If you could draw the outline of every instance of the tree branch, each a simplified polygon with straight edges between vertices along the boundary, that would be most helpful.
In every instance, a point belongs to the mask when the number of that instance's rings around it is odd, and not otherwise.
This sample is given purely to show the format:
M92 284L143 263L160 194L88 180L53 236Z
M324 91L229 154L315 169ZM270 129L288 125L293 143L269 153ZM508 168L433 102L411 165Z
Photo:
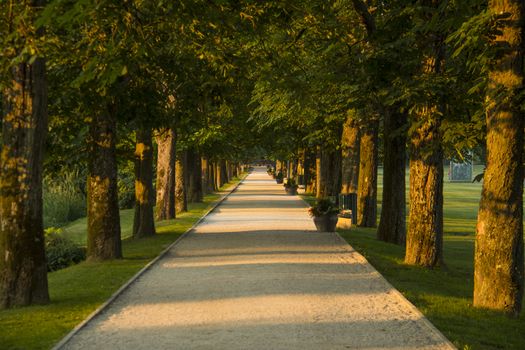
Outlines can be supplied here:
M362 0L352 0L353 6L356 11L360 16L362 20L362 22L366 28L368 36L372 36L375 32L376 30L376 26L375 21L368 9L368 7L364 1Z

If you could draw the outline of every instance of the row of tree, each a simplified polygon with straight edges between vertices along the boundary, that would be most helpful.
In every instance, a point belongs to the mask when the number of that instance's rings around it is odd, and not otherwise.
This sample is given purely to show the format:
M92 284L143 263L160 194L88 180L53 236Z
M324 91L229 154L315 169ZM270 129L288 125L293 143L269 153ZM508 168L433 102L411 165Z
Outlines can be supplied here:
M118 160L125 158L119 145L133 134L136 152L137 236L152 231L153 148L159 149L156 165L158 219L171 217L183 201L177 183L185 183L192 198L199 199L198 173L204 174L204 187L227 174L226 160L232 165L263 149L277 159L301 159L309 189L321 197L342 193L359 192L359 225L376 226L377 161L382 158L384 167L384 191L378 238L406 246L406 263L432 267L443 265L443 157L464 159L469 149L486 147L487 161L476 237L474 305L519 313L523 296L523 239L522 216L523 172L522 58L523 6L519 0L467 0L459 2L439 0L394 1L370 0L319 0L264 2L216 0L211 1L53 0L2 1L1 5L2 54L0 58L3 118L0 169L0 254L7 257L0 262L0 303L1 307L47 301L41 217L41 181L43 166L88 164L89 252L96 259L120 257L116 180ZM405 171L408 157L410 174L409 217L405 223ZM42 156L49 107L48 157ZM184 176L181 167L195 169Z
M469 157L469 150L476 149L487 158L476 233L474 306L504 310L516 316L520 311L523 295L524 273L523 246L523 73L523 3L515 0L487 1L472 0L457 2L435 0L405 1L308 1L290 8L281 17L259 30L269 39L262 44L260 55L267 55L267 61L254 72L256 79L252 100L254 107L253 118L261 129L279 128L278 150L273 155L278 159L290 159L297 169L291 172L304 172L307 191L314 193L320 198L345 193L358 193L358 226L376 227L377 207L377 165L381 158L384 172L382 207L377 233L377 239L406 246L405 263L432 268L443 265L443 164L445 158L461 161ZM408 165L410 175L408 224L406 220L405 174Z
M201 202L204 194L214 191L241 172L240 164L258 155L257 140L251 136L243 101L247 96L238 93L243 83L233 79L233 64L224 60L235 49L221 44L234 29L219 27L230 8L218 4L211 9L205 1L171 2L33 0L29 1L4 1L0 3L1 54L2 148L0 163L0 252L0 308L49 302L42 216L42 176L79 168L87 177L87 256L90 261L122 258L118 189L118 167L131 160L135 163L135 217L132 236L139 238L155 234L155 220L174 219L177 213L186 211L188 202ZM244 23L236 17L228 20L237 26Z

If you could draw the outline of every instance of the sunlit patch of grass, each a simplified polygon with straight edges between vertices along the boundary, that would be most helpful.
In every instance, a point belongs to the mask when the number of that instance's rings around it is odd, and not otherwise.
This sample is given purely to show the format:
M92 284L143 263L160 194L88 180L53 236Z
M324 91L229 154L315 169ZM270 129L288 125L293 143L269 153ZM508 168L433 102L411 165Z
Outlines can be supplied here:
M525 349L525 319L523 315L518 319L512 319L501 313L472 307L473 279L473 261L474 241L473 237L454 236L446 235L444 243L444 251L446 267L432 270L403 264L404 247L377 241L375 229L354 228L349 231L340 232L343 237L358 251L395 287L399 290L440 330L460 349Z
M157 236L141 239L127 239L123 241L123 251L124 259L105 262L86 262L48 274L51 303L43 306L33 306L0 311L0 349L49 349L106 300L121 286L150 261L179 237L201 217L221 195L215 194L205 196L203 203L189 204L189 212L181 214L174 220L157 222ZM67 226L65 234L80 244L86 244L86 219L80 219ZM124 237L130 237L133 218L133 210L123 210L120 215Z
M432 270L405 265L403 261L405 248L376 240L376 229L355 228L340 233L352 246L368 259L371 264L393 285L405 295L440 330L460 349L525 349L525 316L521 315L520 319L512 319L502 313L472 308L473 282L474 240L477 213L481 192L481 183L452 183L446 180L444 184L444 253L446 267ZM378 203L380 207L382 191L382 169L379 169ZM315 200L313 196L302 196L310 204ZM407 202L408 198L408 172L407 174ZM482 169L475 169L475 175Z

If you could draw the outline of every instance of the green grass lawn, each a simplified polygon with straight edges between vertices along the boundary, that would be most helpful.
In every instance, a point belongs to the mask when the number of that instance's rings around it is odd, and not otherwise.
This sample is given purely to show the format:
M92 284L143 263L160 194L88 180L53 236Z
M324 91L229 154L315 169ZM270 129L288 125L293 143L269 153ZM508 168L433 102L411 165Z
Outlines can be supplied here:
M174 220L157 222L157 236L138 240L129 239L123 240L123 251L124 259L98 263L86 262L48 274L51 303L44 306L32 306L0 311L0 349L49 349L106 300L131 277L193 225L221 195L215 194L205 196L203 203L190 204L188 212L180 215ZM80 219L65 227L64 235L81 244L86 243L86 219ZM133 210L122 210L121 214L123 238L130 237L133 218Z
M473 259L475 226L481 190L481 183L451 183L445 180L444 189L444 255L446 268L430 270L403 264L404 248L376 240L376 229L355 228L340 233L352 246L367 258L374 267L393 285L398 289L428 317L435 326L439 329L460 349L525 349L525 317L523 313L519 319L512 319L499 312L476 309L472 307L473 282ZM381 203L382 181L382 169L379 171L379 204ZM312 197L304 199L312 201Z

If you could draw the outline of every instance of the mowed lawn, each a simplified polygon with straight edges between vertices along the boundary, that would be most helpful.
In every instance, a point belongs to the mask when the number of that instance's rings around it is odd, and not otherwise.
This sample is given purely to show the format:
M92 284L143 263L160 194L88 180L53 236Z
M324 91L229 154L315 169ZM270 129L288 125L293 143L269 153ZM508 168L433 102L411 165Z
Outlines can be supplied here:
M74 266L48 274L51 303L44 306L32 306L0 311L0 349L49 349L111 296L120 287L144 266L185 232L220 198L219 194L205 195L203 203L189 204L189 211L180 215L174 220L169 220L156 223L157 233L154 237L136 240L130 239L133 220L133 210L121 210L121 219L124 259L105 262L84 262ZM63 234L81 245L86 244L87 219L80 219L64 227Z
M525 349L525 318L523 312L519 319L512 319L499 312L472 308L474 238L477 212L481 191L481 183L451 183L445 180L444 189L444 255L446 267L432 270L403 265L404 248L375 240L376 230L357 228L340 233L353 247L361 253L398 289L412 302L460 349ZM381 203L382 168L380 169L378 202Z

